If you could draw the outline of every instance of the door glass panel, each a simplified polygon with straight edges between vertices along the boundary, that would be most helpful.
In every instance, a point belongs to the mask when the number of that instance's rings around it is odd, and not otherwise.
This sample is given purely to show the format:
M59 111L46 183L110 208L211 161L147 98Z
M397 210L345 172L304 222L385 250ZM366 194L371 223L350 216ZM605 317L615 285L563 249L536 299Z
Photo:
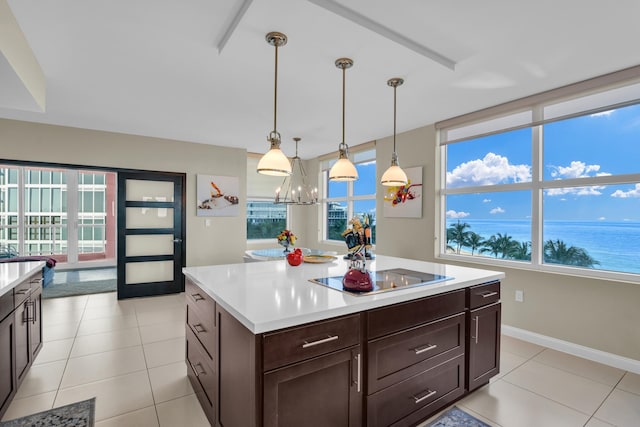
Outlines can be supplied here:
M135 180L130 179L126 181L126 191L127 201L165 201L173 202L174 188L173 182L167 181L157 181Z
M147 228L173 228L173 209L169 208L126 208L126 229Z
M174 281L174 262L171 260L167 261L159 261L126 263L125 280L126 284L147 283L151 282Z
M172 255L174 252L174 234L163 234L161 235L130 235L126 236L126 256L130 257L135 256L160 255Z

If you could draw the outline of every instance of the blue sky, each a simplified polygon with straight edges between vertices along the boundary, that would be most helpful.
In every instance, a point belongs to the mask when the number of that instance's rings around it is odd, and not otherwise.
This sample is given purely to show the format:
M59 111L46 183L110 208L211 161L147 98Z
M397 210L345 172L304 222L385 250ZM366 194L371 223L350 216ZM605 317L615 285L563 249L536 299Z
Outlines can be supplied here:
M544 130L543 177L547 180L640 173L640 106L636 105L619 109L557 122L545 125ZM531 181L531 129L528 128L449 145L448 149L447 183L450 188L477 185L500 184ZM630 221L640 221L640 182L616 185L552 189L546 191L543 200L545 220ZM531 216L531 195L530 191L448 196L447 215L450 219L525 219Z

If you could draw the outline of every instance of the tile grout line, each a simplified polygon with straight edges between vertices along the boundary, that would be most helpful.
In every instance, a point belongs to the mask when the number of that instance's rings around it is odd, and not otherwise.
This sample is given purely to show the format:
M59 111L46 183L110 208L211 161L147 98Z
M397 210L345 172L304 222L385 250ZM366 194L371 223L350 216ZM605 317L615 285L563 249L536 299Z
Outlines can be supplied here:
M611 390L598 406L590 417L585 424L585 426L587 425L589 421L595 417L595 415L598 411L617 388L626 374L626 372L611 389ZM604 421L608 423L607 419L602 421Z

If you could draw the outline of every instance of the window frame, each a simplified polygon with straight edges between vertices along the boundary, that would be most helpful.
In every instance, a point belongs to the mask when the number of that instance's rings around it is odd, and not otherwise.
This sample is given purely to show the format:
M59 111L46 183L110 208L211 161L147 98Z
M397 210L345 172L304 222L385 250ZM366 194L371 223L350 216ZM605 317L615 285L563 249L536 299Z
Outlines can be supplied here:
M635 70L635 79L629 80L624 84L609 85L601 84L598 90L594 90L594 82L588 85L589 90L573 90L570 96L566 96L567 88L561 88L556 90L565 97L555 97L553 92L538 95L468 115L468 121L458 118L436 124L438 148L436 165L439 165L437 203L436 237L435 257L443 260L462 261L471 263L586 277L640 283L640 274L548 263L543 262L544 252L543 229L544 225L543 204L546 190L552 189L640 183L640 173L630 173L600 176L558 179L545 179L543 171L544 127L547 124L634 105L640 105L640 98L627 99L600 106L594 109L592 105L587 109L544 120L544 109L555 104L560 104L600 94L605 94L609 91L618 91L626 86L633 86L633 97L638 95L634 92L639 82L640 68ZM508 260L451 253L447 253L447 234L446 198L450 195L516 191L518 190L531 191L531 261ZM447 160L447 145L472 140L484 136L493 135L527 127L531 127L531 182L524 182L451 188L446 188ZM519 114L523 111L523 104L528 105L532 119L530 123L507 126L480 134L467 133L463 138L447 141L447 131L473 126L483 130L482 121L497 122L500 117ZM605 84L612 76L608 75L601 78ZM569 87L579 88L584 86L584 82ZM510 104L514 109L509 110Z

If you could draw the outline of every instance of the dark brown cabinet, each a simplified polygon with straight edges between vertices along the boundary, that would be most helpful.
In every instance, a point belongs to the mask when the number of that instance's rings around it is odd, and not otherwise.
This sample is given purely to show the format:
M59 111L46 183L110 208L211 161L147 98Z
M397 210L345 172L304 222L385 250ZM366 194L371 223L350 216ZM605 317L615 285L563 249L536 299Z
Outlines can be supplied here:
M15 375L15 355L14 348L15 324L13 315L10 315L0 322L0 418L4 414L17 390L17 385Z
M19 386L42 346L41 300L42 290L41 282L42 274L38 272L22 281L11 290L0 297L0 318L2 318L0 325L0 418L5 413Z
M361 426L362 396L361 358L360 347L356 346L317 357L265 373L264 378L264 427L290 426L327 427L325 426L348 427Z
M186 347L188 375L211 425L216 427L251 426L411 426L419 423L483 383L498 372L500 323L499 282L447 292L415 300L266 333L254 334L188 278L186 282Z
M470 308L467 319L468 339L467 363L468 367L467 388L469 392L489 382L489 379L499 373L500 354L501 315L500 290L499 281L474 287L468 288L469 308Z

